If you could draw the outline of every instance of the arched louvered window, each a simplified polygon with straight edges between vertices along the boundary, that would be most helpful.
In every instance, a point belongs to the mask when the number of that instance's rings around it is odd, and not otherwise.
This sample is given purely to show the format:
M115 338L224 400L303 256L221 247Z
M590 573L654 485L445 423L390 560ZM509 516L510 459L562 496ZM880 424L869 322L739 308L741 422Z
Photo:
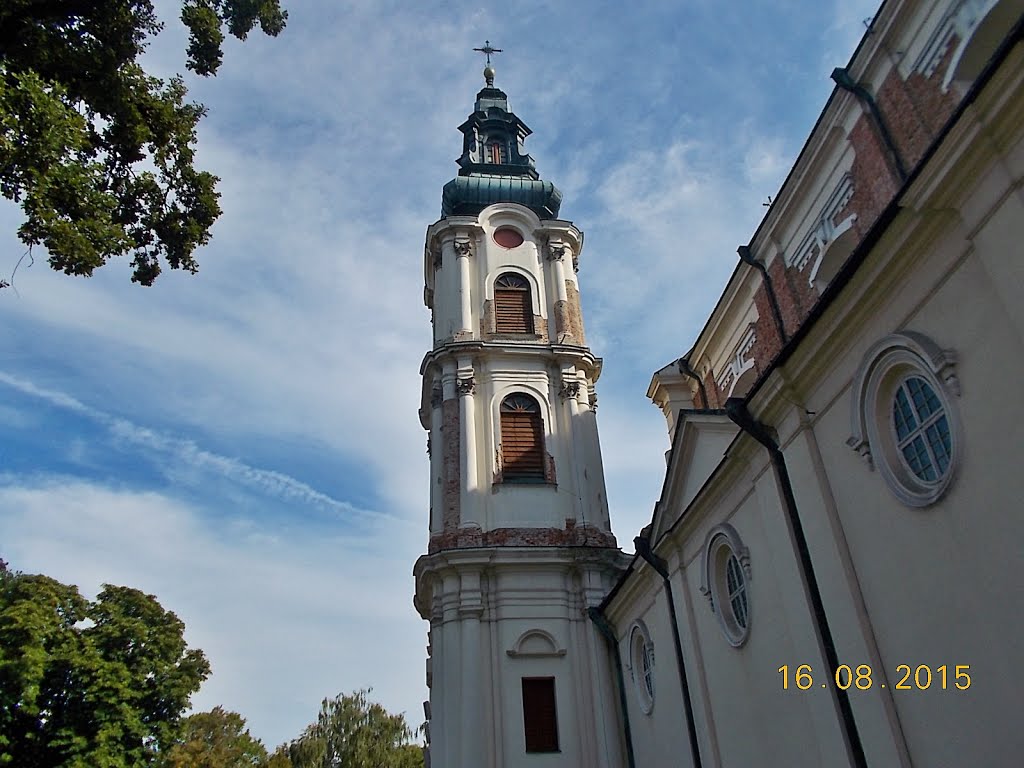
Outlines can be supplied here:
M504 273L496 279L494 293L495 315L495 329L497 333L534 333L533 316L530 286L528 281L520 275L513 273Z
M505 482L545 482L544 459L544 434L543 423L538 402L526 394L514 393L503 399L500 410L502 477Z

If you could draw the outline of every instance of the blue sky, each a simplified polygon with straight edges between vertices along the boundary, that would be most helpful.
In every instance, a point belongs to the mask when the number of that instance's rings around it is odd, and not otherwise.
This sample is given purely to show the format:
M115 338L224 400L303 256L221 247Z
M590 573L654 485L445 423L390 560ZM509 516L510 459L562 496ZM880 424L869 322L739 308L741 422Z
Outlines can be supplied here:
M526 143L542 176L563 190L562 214L587 233L579 274L589 342L603 359L599 419L613 525L624 549L647 521L660 488L668 440L663 418L644 396L652 373L690 347L736 263L736 246L747 243L831 92L830 71L847 62L876 6L869 0L750 0L739 5L697 0L549 4L525 0L501 3L285 0L291 17L282 37L228 41L224 67L214 80L187 78L193 98L209 107L199 133L198 163L220 176L223 214L193 276L166 271L149 290L131 284L126 263L112 263L86 281L53 273L37 251L0 299L0 555L22 570L48 573L94 595L105 581L149 590L186 622L188 641L206 651L214 670L193 705L235 709L270 748L298 734L325 696L369 686L384 705L420 722L427 626L412 609L412 564L427 544L427 468L425 435L418 422L419 362L431 343L429 313L421 303L424 229L439 216L441 186L455 174L463 122L481 85L482 56L471 51L488 39L498 48L496 82L534 133ZM171 0L156 3L168 27L146 55L150 69L165 76L184 70L184 36ZM25 249L15 238L19 209L0 200L0 277L8 278Z

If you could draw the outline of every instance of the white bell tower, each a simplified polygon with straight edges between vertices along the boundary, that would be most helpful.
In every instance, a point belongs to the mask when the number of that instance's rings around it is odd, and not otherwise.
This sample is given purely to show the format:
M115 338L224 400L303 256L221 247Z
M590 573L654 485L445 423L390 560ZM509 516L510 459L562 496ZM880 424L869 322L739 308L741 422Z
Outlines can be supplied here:
M614 768L623 761L607 647L586 612L607 594L627 561L611 532L596 421L596 385L602 362L586 347L577 273L584 236L572 223L558 218L561 194L553 184L541 180L522 144L531 130L508 109L506 94L494 86L489 44L485 87L477 94L475 109L459 130L465 135L458 176L443 188L442 218L426 230L424 299L432 314L433 346L422 362L423 390L420 419L429 434L430 472L429 549L415 564L416 608L430 626L427 669L430 762L437 768L508 768L554 764L568 768Z

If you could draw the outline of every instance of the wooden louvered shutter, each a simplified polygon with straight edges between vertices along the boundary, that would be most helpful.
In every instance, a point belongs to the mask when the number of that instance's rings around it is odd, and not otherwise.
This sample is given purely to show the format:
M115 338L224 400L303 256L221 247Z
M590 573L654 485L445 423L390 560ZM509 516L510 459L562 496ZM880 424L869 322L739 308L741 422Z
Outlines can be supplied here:
M502 475L505 482L541 482L545 481L543 439L543 423L536 401L525 395L518 394L510 396L503 401L500 414L502 459Z
M504 274L499 277L495 284L494 296L495 314L495 328L497 333L519 333L530 334L534 333L532 305L529 285L524 278L513 274Z
M522 678L522 690L526 752L559 752L554 678Z

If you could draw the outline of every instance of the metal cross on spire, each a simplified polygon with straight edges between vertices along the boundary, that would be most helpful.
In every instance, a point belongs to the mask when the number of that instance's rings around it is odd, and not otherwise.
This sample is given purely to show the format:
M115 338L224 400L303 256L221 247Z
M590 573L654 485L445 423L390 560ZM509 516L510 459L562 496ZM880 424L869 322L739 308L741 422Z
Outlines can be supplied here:
M491 61L490 57L492 53L502 52L502 49L493 48L490 44L489 40L485 40L485 46L481 48L475 48L472 50L484 53L486 56L486 65L491 66Z

